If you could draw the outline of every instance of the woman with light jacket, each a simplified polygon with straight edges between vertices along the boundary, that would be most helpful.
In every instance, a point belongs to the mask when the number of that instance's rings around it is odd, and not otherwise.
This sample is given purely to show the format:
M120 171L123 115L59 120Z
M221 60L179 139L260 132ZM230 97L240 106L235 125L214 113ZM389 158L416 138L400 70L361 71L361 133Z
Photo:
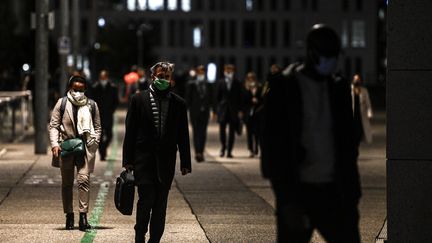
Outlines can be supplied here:
M53 110L49 127L49 134L53 157L52 165L60 168L62 179L62 193L63 209L66 216L66 230L74 230L73 196L74 172L77 167L77 178L80 216L79 219L79 230L84 231L91 228L87 220L87 215L89 204L90 176L94 169L95 159L95 154L99 144L101 133L101 129L99 111L96 103L86 97L84 93L87 85L86 80L80 76L73 76L69 79L68 86L69 89L66 96L58 100ZM80 155L65 155L62 151L62 142L74 138L82 138L84 150Z
M367 143L372 143L372 131L370 123L370 120L373 116L371 103L370 101L369 94L366 88L362 86L362 82L361 78L359 74L355 74L353 78L351 87L352 101L354 119L355 127L356 141L359 146L361 141L365 141Z

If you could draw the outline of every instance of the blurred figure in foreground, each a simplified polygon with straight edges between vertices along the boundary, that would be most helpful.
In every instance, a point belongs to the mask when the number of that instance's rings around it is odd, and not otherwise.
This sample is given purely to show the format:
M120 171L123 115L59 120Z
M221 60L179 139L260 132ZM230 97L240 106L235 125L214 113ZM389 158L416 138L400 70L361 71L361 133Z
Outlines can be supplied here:
M246 124L247 138L248 149L250 152L250 157L255 157L253 156L258 155L259 139L258 133L259 129L259 124L260 120L258 117L257 110L261 105L262 101L261 96L262 89L260 84L257 80L255 73L249 72L246 77L245 82L245 114L244 119Z
M186 87L186 94L185 99L189 110L191 123L193 130L193 140L195 152L195 158L197 162L201 162L205 160L204 155L205 146L206 142L207 128L209 120L210 114L210 110L213 104L212 100L213 96L211 84L207 82L205 66L201 65L196 68L197 75L195 79L189 81Z
M114 113L117 107L119 102L118 95L118 90L114 83L109 79L108 71L102 70L99 75L99 80L95 82L89 91L89 97L96 101L99 107L101 123L102 131L101 140L100 144L99 149L100 160L105 161L107 153L107 149L111 141L113 133L112 132L114 121Z
M351 90L353 107L355 136L355 140L358 146L362 140L368 143L372 143L372 131L370 123L370 120L373 116L371 104L368 91L362 84L362 80L360 74L355 74L352 81Z
M133 95L130 102L125 123L125 134L123 146L123 167L129 170L133 170L138 191L139 199L137 203L135 234L135 243L144 243L150 221L150 237L149 242L159 242L164 232L168 195L175 174L177 149L179 153L181 174L185 175L191 172L191 165L187 110L185 102L181 97L171 92L171 82L174 69L174 64L166 62L158 62L151 69L152 82L149 89Z
M217 108L217 119L219 124L221 148L220 157L224 157L227 151L227 158L233 158L232 151L235 139L235 132L240 133L241 125L241 119L243 119L242 104L243 106L242 89L242 85L239 80L235 76L235 67L231 64L226 64L224 67L224 78L219 80L216 85L215 96ZM226 141L226 131L227 125L229 126L228 139L228 144Z
M340 39L334 30L322 24L313 26L307 36L306 45L306 59L305 63L291 65L281 72L274 72L269 79L270 90L265 99L265 121L262 145L262 165L263 175L270 179L276 198L278 242L309 242L314 229L318 230L327 242L345 242L356 243L360 242L358 205L361 194L359 174L357 166L357 157L358 153L354 136L352 107L350 91L350 82L334 75L336 70L338 57L341 49Z

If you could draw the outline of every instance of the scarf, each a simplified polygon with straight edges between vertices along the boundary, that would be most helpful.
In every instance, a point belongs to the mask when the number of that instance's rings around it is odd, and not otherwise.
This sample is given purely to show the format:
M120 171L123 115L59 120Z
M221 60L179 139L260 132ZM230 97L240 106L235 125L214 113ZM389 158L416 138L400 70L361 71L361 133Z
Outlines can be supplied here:
M67 94L68 100L74 105L78 108L77 115L77 125L76 123L78 135L84 136L85 138L89 138L90 136L91 135L95 133L93 125L92 116L88 103L88 101L87 97L85 97L77 101L70 90Z

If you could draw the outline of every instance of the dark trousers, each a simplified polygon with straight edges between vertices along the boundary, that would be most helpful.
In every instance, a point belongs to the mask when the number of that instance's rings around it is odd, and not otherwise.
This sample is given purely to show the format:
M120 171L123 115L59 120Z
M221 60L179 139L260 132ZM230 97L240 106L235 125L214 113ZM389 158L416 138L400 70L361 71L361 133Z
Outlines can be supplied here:
M206 141L207 129L209 117L208 113L198 116L191 117L191 120L193 132L193 138L195 153L203 153L205 148Z
M259 139L258 132L258 126L257 121L255 117L250 117L246 123L247 137L248 150L253 153L256 154L258 154Z
M360 243L360 237L358 225L359 221L359 215L356 203L344 201L334 184L320 184L316 185L306 184L302 184L296 193L289 193L287 185L283 183L272 181L272 185L276 198L276 206L278 242L289 243L306 243L310 241L314 229L318 230L327 242L332 243L342 243L346 242L355 243Z
M233 147L235 138L236 124L234 124L234 122L229 121L227 122L220 122L219 128L220 132L220 139L222 147L222 151L225 151L227 148L228 154L231 154ZM226 129L227 125L229 125L228 146L226 146Z
M148 242L155 243L159 242L163 234L165 226L165 222L167 205L167 201L169 190L170 189L160 184L151 184L147 185L138 185L138 191L139 199L137 203L136 221L135 230L135 243L145 243L145 235L148 230L148 225L150 221L150 238Z
M105 159L107 153L107 149L112 139L112 126L108 127L102 127L101 138L99 148L99 153L101 158L104 159Z

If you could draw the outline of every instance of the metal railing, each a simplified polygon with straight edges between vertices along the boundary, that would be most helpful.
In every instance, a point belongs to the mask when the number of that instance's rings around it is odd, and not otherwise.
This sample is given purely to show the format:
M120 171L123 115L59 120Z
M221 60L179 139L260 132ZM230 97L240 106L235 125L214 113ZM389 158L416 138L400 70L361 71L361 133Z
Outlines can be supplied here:
M0 136L4 142L7 137L10 142L17 140L17 138L24 136L31 126L32 128L33 122L32 95L31 91L27 90L28 91L0 91Z

